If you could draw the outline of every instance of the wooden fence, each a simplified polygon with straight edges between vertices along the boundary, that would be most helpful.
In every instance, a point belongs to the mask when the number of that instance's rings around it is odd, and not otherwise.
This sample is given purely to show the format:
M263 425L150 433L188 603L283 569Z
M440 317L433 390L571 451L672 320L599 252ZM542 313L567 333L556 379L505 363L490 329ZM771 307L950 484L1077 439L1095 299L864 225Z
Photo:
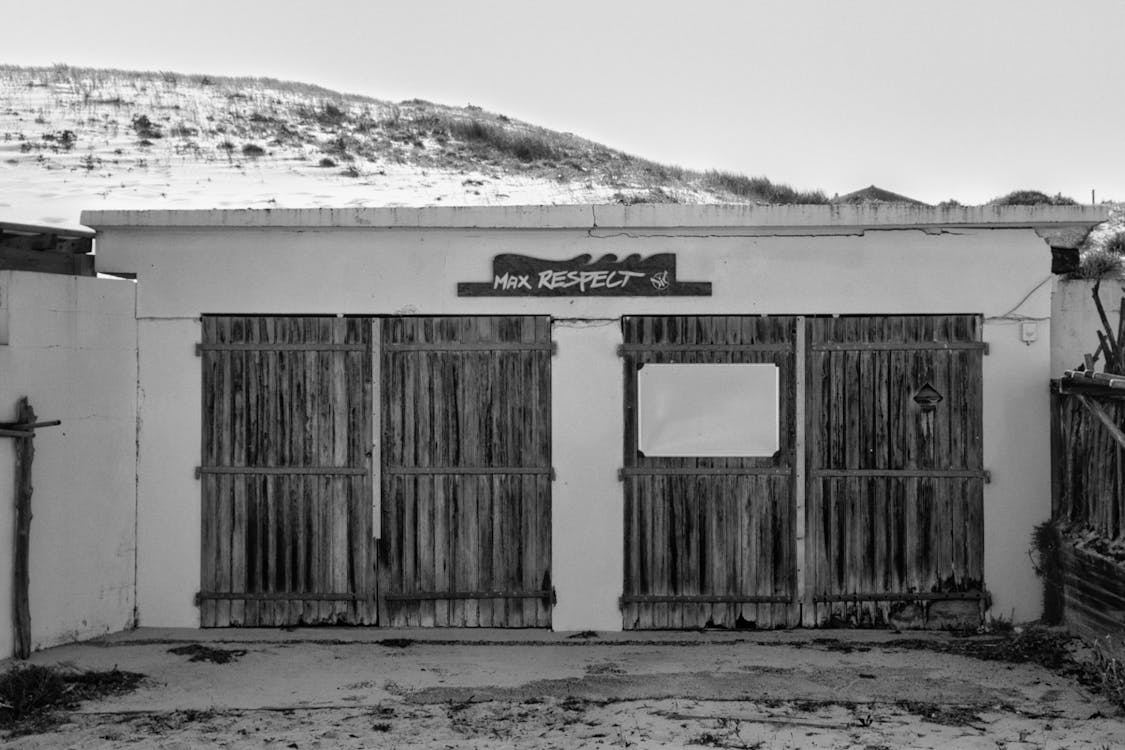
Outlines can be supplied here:
M1094 389L1054 384L1052 406L1053 500L1052 517L1061 534L1056 581L1061 584L1065 621L1074 631L1086 637L1125 636L1125 431L1125 392L1114 394L1108 389Z

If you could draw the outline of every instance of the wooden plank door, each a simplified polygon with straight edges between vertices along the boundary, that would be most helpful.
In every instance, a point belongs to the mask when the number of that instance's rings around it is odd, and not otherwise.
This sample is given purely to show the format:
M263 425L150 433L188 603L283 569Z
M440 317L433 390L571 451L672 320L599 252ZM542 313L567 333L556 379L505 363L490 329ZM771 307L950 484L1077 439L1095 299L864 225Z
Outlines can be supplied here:
M550 627L552 594L550 577L551 483L551 325L548 317L516 317L410 317L385 319L382 330L382 535L379 549L381 622L397 626Z
M981 318L974 315L939 315L931 316L863 316L807 319L807 585L815 623L875 624L885 622L895 609L943 599L978 599L983 596L982 357Z
M327 317L203 317L202 523L202 590L199 595L202 626L270 626L327 623L373 623L375 618L372 540L370 320Z
M624 318L625 436L623 476L625 503L623 618L626 629L724 627L778 627L797 623L794 481L794 374L795 318L791 317L630 317ZM638 450L637 390L638 368L649 363L775 363L779 369L779 432L781 449L773 457L647 457Z

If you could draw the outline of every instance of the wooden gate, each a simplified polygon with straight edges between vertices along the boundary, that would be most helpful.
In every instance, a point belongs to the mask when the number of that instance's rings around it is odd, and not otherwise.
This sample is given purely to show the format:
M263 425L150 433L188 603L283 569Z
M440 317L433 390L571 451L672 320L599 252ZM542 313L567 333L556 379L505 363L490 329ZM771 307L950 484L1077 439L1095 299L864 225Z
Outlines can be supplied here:
M812 318L807 320L807 585L817 623L831 622L884 623L892 609L909 601L983 598L983 566L982 367L981 318L971 315Z
M379 550L381 623L397 626L549 627L551 619L550 544L551 514L550 368L552 348L548 317L389 318L382 323L382 538Z
M328 317L203 317L202 504L202 562L201 621L203 626L268 626L325 623L372 623L375 617L371 516L371 388L370 321L363 319Z
M625 436L623 479L625 487L625 573L622 606L625 628L696 628L710 625L732 627L753 624L763 628L797 623L794 493L794 353L795 317L626 317L624 322ZM774 457L696 458L643 456L638 450L637 407L638 368L647 363L775 363L779 369L780 449Z

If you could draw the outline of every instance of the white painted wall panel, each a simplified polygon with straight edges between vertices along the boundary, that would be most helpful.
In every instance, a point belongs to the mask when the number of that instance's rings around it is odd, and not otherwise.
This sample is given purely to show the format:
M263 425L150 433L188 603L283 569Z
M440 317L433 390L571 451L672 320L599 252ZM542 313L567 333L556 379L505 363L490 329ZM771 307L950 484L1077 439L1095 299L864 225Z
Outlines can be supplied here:
M14 420L17 399L27 395L41 420L61 419L62 425L40 429L35 437L29 591L33 647L40 648L129 628L134 618L136 399L136 351L135 284L124 281L17 272L0 272L0 283L8 292L10 342L0 347L0 421ZM0 438L0 538L11 541L14 531L14 441ZM12 544L7 542L0 557L0 657L10 655L14 641L12 629Z

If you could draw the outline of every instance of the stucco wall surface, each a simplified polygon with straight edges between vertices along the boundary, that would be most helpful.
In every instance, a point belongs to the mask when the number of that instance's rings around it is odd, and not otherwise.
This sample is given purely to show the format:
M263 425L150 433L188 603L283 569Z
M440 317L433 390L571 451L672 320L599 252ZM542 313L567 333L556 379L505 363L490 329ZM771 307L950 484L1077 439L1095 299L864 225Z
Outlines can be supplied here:
M1053 290L1050 328L1052 344L1051 365L1051 377L1056 378L1083 363L1085 354L1092 354L1099 348L1097 332L1105 330L1093 300L1094 281L1082 279L1058 279ZM1099 296L1109 321L1116 331L1118 325L1122 298L1125 293L1125 280L1105 279L1099 285ZM1096 368L1100 371L1105 358L1100 357Z
M199 485L191 473L199 461L200 366L192 347L199 339L198 315L206 313L285 314L545 314L555 318L559 350L553 380L556 470L553 580L559 589L557 628L603 628L620 621L621 487L610 467L621 462L621 371L609 338L615 326L564 327L558 321L613 320L629 314L870 314L977 313L986 317L985 336L993 351L984 360L984 458L994 480L985 487L986 583L994 595L995 613L1027 620L1039 615L1039 586L1026 554L1033 526L1049 516L1047 385L1051 333L1040 321L1034 342L1021 341L1020 320L1050 315L1050 251L1032 228L967 228L937 232L895 228L849 234L740 232L736 226L717 229L530 229L196 228L99 227L99 266L137 273L141 348L140 548L138 582L140 619L145 625L195 625L199 619L190 597L199 589ZM554 259L676 252L678 280L713 282L712 297L641 298L458 298L456 282L490 280L494 254L515 253ZM573 610L564 597L568 586L595 586L597 603ZM575 439L572 429L599 436L595 447ZM593 470L581 478L571 474L586 459Z
M14 421L17 399L27 395L40 420L60 419L63 424L37 430L34 447L29 596L33 647L41 648L127 628L132 622L134 606L134 563L136 348L135 285L127 281L5 271L0 271L0 297L7 314L7 343L0 344L0 421ZM14 440L0 439L0 561L0 657L10 655L13 647L12 616L12 541L14 537Z

